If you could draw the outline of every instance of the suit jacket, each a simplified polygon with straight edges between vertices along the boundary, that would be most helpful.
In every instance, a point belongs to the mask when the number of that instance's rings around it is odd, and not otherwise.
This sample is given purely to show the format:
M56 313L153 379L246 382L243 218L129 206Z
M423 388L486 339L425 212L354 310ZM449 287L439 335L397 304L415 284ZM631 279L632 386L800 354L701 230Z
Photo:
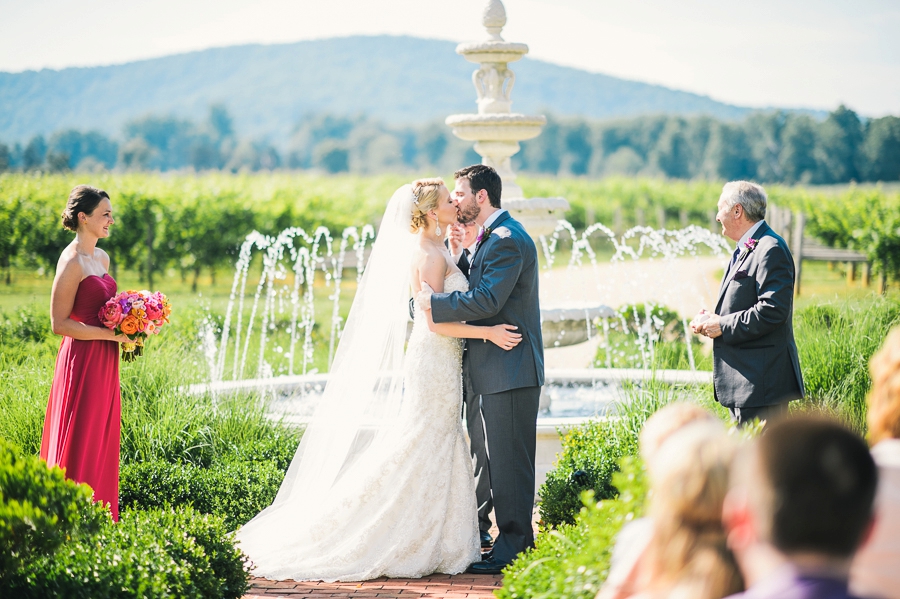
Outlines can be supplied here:
M795 276L793 259L786 242L764 222L754 235L758 242L754 250L743 250L734 266L726 273L721 286L715 312L720 316L722 335L713 340L713 373L715 397L724 407L739 408L772 405L800 398L805 395L798 355L792 327L793 295Z
M544 381L543 346L538 295L538 264L536 247L522 225L507 213L498 216L492 227L492 233L477 248L472 258L469 276L470 291L434 294L431 301L433 319L436 323L462 321L481 327L505 323L515 325L523 337L521 342L510 351L506 351L489 342L468 339L463 364L471 380L473 392L477 395L492 394L519 388L542 386ZM498 234L498 229L506 228L510 234L505 236Z

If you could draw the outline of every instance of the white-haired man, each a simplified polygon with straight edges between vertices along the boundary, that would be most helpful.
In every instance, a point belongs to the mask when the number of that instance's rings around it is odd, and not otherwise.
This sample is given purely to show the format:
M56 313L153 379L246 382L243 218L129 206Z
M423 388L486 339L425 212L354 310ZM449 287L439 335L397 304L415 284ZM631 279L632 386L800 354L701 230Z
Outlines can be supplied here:
M744 181L726 183L719 200L716 219L722 226L724 235L738 244L723 277L714 314L701 311L692 323L692 331L713 338L714 390L717 401L729 409L737 423L776 419L786 414L788 402L804 397L804 388L792 326L793 298L795 279L794 262L786 242L765 223L767 196L762 186Z

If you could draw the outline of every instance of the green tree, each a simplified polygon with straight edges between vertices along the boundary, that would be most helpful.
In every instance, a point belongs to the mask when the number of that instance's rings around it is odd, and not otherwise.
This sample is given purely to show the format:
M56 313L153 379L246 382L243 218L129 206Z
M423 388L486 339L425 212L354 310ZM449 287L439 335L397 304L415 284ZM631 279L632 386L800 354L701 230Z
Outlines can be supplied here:
M334 173L345 172L349 170L349 149L346 143L338 140L328 139L316 146L314 152L313 164L317 167L321 168L330 173Z
M863 139L863 129L858 114L842 105L831 113L819 129L819 143L818 152L820 159L817 181L823 183L840 183L855 180L860 180L860 149Z
M781 161L781 156L784 148L783 141L784 131L789 117L785 111L774 111L772 112L757 112L750 114L744 123L744 129L748 136L752 159L756 166L755 179L765 182L782 181L785 176L784 167Z
M725 123L719 123L714 127L707 151L707 174L713 178L732 180L752 179L756 173L756 165L753 160L751 150L746 133L741 126Z
M157 116L151 115L126 123L124 129L126 144L135 139L143 140L149 150L149 154L146 158L144 166L152 169L167 170L179 168L190 164L190 153L195 141L196 134L194 124L186 120L179 119L173 116Z
M816 124L810 116L801 115L787 117L782 134L782 145L778 158L783 174L780 180L786 183L808 183L815 177L818 165L815 158L816 142Z
M891 116L870 120L866 127L866 134L862 150L867 166L866 179L874 181L895 181L900 179L900 118Z
M65 169L74 169L87 158L92 158L103 164L107 168L113 168L117 161L118 147L116 143L98 131L83 132L72 129L67 129L53 134L50 138L48 145L48 154L64 155L68 158Z
M22 159L22 164L23 170L38 170L44 163L47 151L47 145L43 136L37 135L32 138L28 143L23 152Z
M593 152L591 141L592 133L590 128L584 120L579 119L566 124L563 134L563 144L565 151L562 170L573 175L587 175Z
M652 155L652 162L662 173L671 178L689 178L691 169L691 156L690 145L686 135L686 124L683 118L676 117L668 120L660 136Z
M6 144L0 143L0 172L8 171L11 167L12 158L11 154L10 149Z

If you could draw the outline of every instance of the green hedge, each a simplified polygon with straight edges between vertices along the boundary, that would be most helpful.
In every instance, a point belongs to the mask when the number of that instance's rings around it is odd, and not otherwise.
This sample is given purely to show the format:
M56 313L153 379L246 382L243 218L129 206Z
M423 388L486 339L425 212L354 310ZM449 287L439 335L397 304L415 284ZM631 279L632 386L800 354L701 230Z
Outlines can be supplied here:
M249 574L245 567L245 556L234 546L235 539L222 518L203 514L187 508L125 513L118 524L112 523L105 508L92 502L90 488L65 479L60 469L47 467L43 461L34 456L22 457L12 445L0 438L0 587L3 596L30 598L102 599L111 598L158 598L185 597L201 599L238 599L246 591Z
M598 500L614 498L618 492L612 482L612 475L616 471L618 461L623 455L636 453L636 440L630 435L623 435L622 427L616 421L591 421L568 431L563 440L563 453L559 458L554 469L548 472L546 480L539 489L541 522L543 526L553 527L574 523L576 515L582 506L581 493L589 489Z
M188 506L204 514L211 514L221 517L229 530L234 530L271 504L284 477L284 471L274 463L268 461L224 463L206 469L189 464L176 464L160 461L122 465L120 479L120 508L124 510L143 510L155 508Z
M609 419L588 421L567 431L562 439L562 454L557 455L557 461L539 490L539 506L542 528L553 528L573 523L583 504L582 493L590 490L597 501L615 497L619 491L612 481L622 457L638 455L638 436L644 423L654 412L673 401L693 401L724 418L727 412L713 400L711 387L671 385L652 379L640 383L626 384L623 388L624 397L616 406Z
M611 553L616 535L625 523L643 515L648 482L641 461L633 456L625 456L616 465L610 484L620 491L616 497L597 501L592 491L585 491L580 498L584 505L574 518L574 523L542 531L537 537L535 547L518 558L504 570L503 587L495 592L498 599L548 598L593 598L608 575Z

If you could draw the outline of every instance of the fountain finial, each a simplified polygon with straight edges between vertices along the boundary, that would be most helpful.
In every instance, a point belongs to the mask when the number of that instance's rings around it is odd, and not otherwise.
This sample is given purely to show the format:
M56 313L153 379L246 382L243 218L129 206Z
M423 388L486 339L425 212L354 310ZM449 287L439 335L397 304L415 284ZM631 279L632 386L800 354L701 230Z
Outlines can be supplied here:
M500 0L489 0L483 11L482 22L492 41L504 41L500 34L502 29L505 25L507 20L504 6Z

